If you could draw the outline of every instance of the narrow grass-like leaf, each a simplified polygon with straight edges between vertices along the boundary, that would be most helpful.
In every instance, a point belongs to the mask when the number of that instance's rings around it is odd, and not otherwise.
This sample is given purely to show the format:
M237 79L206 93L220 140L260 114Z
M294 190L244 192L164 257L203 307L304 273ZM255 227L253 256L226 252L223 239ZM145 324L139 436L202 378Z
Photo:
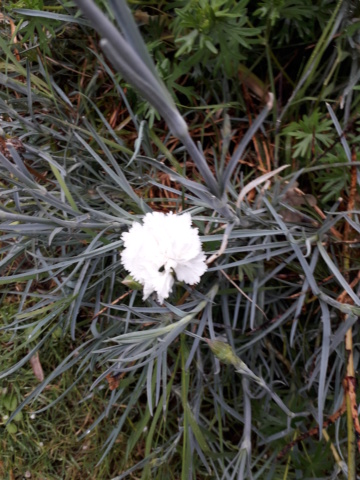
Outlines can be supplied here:
M268 113L271 109L273 104L273 94L268 92L268 101L263 110L255 120L247 131L240 143L237 147L230 160L226 168L223 176L221 186L223 192L226 189L228 184L230 181L234 171L248 144L257 131L263 123Z
M76 18L72 15L67 15L49 11L43 10L36 10L20 8L13 9L14 12L25 16L41 18L45 18L57 21L73 23L81 25L90 26L89 22L81 18Z
M322 429L323 423L323 415L325 400L327 396L327 392L325 389L326 376L328 369L330 340L332 332L331 331L331 325L330 314L328 306L325 302L320 301L320 304L322 312L322 316L321 318L323 327L321 355L320 368L319 383L318 388L318 415L319 433ZM321 439L321 432L320 436Z
M329 113L333 122L344 150L347 158L349 162L352 162L352 158L351 151L343 131L335 114L329 103L326 103L326 106Z
M322 257L325 262L342 287L353 301L354 301L355 305L360 306L360 300L346 281L344 277L331 258L324 248L321 242L318 242L317 246Z

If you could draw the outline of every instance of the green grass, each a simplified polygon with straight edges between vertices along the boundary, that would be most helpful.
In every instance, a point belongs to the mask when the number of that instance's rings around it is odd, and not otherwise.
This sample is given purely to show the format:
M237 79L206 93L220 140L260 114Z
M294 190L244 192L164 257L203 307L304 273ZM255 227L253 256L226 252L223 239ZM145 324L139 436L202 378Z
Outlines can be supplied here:
M113 448L111 456L107 456L99 466L96 465L103 446L114 424L114 420L111 415L97 428L80 440L101 412L111 393L106 386L96 392L91 401L83 401L88 393L88 386L95 378L94 374L85 376L82 383L77 385L54 408L46 408L53 402L76 380L76 370L67 372L54 382L48 385L35 404L27 406L15 421L5 427L6 419L24 398L40 384L31 366L27 364L23 369L2 382L0 401L1 427L1 452L0 473L1 479L8 480L28 478L25 473L29 471L33 480L61 480L109 478L118 473L126 466L124 453L127 447L128 438L126 434L119 436ZM75 343L62 337L59 331L48 340L40 355L40 360L45 376L49 375L62 358L75 349ZM1 364L1 371L9 367L9 361L3 357L5 353L10 353L20 346L25 336L19 332L14 336L1 330L0 338L3 354ZM12 363L21 359L27 353L24 348L10 356ZM144 447L139 444L137 452L133 453L132 461L138 460ZM2 310L2 317L9 314L13 308L4 306ZM131 414L134 418L142 412L140 404ZM42 409L46 410L36 415L34 412ZM120 412L125 406L118 405Z

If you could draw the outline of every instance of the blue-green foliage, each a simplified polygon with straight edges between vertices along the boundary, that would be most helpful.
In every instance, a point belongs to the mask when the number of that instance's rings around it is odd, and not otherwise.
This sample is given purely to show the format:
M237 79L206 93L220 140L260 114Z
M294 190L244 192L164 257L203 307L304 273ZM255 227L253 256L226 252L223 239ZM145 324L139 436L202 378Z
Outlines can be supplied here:
M351 249L351 270L344 259L341 232L346 223L359 232L359 216L338 210L337 196L348 197L351 161L343 152L359 144L357 123L349 131L348 118L357 115L358 91L350 89L357 72L357 56L345 55L327 66L333 39L349 21L345 10L330 24L328 36L316 51L324 61L304 69L303 57L316 48L324 17L336 2L263 1L259 2L220 0L132 2L147 20L140 26L161 77L179 100L177 107L188 124L193 143L179 141L167 126L169 97L155 89L162 120L141 96L154 101L137 74L138 63L118 74L100 50L94 30L88 25L69 4L61 21L55 12L44 20L44 13L12 12L19 28L19 43L14 46L7 36L3 42L5 74L0 73L0 111L6 149L0 156L0 279L5 351L0 378L17 379L25 369L31 376L30 359L54 342L57 355L47 368L45 381L15 393L11 380L0 402L1 409L18 420L19 411L33 409L59 408L64 396L80 384L86 389L82 404L71 405L74 411L99 403L98 413L85 420L80 437L88 440L100 423L111 430L96 461L110 456L120 438L127 444L125 456L115 458L113 474L123 478L142 469L142 478L269 478L330 478L339 466L317 434L276 463L276 453L300 434L318 424L339 407L343 393L342 379L347 366L343 334L352 327L356 339L359 334L359 291L350 286L352 270L359 271L357 248ZM151 297L144 302L137 285L132 291L120 260L123 232L150 210L190 211L208 257L214 257L201 281L193 287L178 282L164 306ZM346 426L342 419L339 429L328 429L331 440L345 457ZM337 107L341 88L350 88L346 113ZM123 2L98 2L114 21L114 6ZM210 183L197 169L200 157L208 165ZM292 94L300 83L306 93L293 101ZM330 120L322 99L335 106ZM55 397L59 384L67 378L73 378ZM339 295L346 291L351 301L341 304ZM272 177L274 169L290 166ZM344 123L342 136L337 125ZM20 61L13 53L20 49ZM36 48L45 39L46 47Z

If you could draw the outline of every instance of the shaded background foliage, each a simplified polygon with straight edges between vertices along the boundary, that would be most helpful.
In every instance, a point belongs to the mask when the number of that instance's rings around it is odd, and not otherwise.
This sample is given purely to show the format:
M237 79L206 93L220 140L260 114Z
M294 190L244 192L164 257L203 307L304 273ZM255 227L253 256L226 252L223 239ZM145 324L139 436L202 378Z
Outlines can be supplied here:
M98 46L97 35L71 2L28 2L5 3L0 47L3 51L0 79L1 140L1 340L5 353L1 359L3 389L0 401L3 424L11 416L3 442L2 474L21 479L27 467L35 478L84 478L123 478L133 472L136 478L331 478L347 474L355 457L345 446L354 433L342 415L320 438L317 432L276 461L277 454L290 442L324 421L341 407L344 396L342 381L349 376L348 354L344 339L347 331L354 338L353 365L358 366L358 212L358 100L359 22L356 2L239 2L227 1L131 2L131 8L159 71L217 179L221 179L229 160L260 112L269 90L276 98L271 112L247 147L227 186L227 204L235 211L240 223L226 230L229 237L224 254L214 261L195 290L180 284L162 307L153 300L143 302L135 284L123 281L126 275L119 262L120 236L138 216L150 210L190 211L209 256L220 248L228 220L217 215L199 184L204 183L193 160L156 112L108 63ZM70 450L56 454L59 432L70 417ZM290 167L266 184L258 178L285 164ZM110 18L115 19L111 2L97 2ZM250 188L237 207L238 194L250 183ZM74 455L75 438L81 438Z

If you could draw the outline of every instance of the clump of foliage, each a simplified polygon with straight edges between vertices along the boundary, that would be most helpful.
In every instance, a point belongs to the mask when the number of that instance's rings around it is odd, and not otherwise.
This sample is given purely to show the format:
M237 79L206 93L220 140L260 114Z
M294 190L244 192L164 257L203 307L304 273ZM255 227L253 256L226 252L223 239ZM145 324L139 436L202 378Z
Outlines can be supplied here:
M0 400L5 438L3 446L17 458L26 453L34 477L76 478L76 470L92 474L88 456L66 454L38 470L31 456L65 419L49 416L65 407L74 416L67 434L97 453L92 459L99 463L94 475L119 479L137 475L143 478L335 478L339 473L355 475L354 427L357 386L352 382L359 360L353 340L359 334L359 290L357 150L358 134L356 77L356 29L349 30L355 11L351 2L311 2L301 5L296 1L260 2L255 9L250 2L215 1L157 2L133 2L134 14L159 68L155 67L123 1L98 2L113 23L120 26L124 43L105 25L100 11L95 22L88 10L91 0L77 1L90 19L82 18L73 2L50 2L38 11L27 10L38 5L18 1L5 16L7 32L0 40L3 51L0 97L3 135L0 140L1 204L1 340L4 347L0 377L6 382ZM194 289L178 282L170 298L161 305L152 296L144 303L139 285L129 279L120 262L121 234L150 211L190 212L209 260L209 269ZM17 464L10 454L3 458L8 472ZM100 49L90 21L103 38ZM18 437L23 437L21 453L15 451ZM53 442L46 458L55 459ZM30 421L35 411L36 427Z
M171 27L175 37L175 42L179 47L175 55L176 59L191 52L193 64L200 64L206 68L211 61L211 57L216 56L215 67L216 72L221 65L230 72L234 62L246 59L244 52L250 49L253 44L257 42L257 37L261 32L261 28L255 28L248 24L247 8L248 0L244 0L235 3L230 0L207 0L199 1L182 2L181 8L175 8L175 16Z

